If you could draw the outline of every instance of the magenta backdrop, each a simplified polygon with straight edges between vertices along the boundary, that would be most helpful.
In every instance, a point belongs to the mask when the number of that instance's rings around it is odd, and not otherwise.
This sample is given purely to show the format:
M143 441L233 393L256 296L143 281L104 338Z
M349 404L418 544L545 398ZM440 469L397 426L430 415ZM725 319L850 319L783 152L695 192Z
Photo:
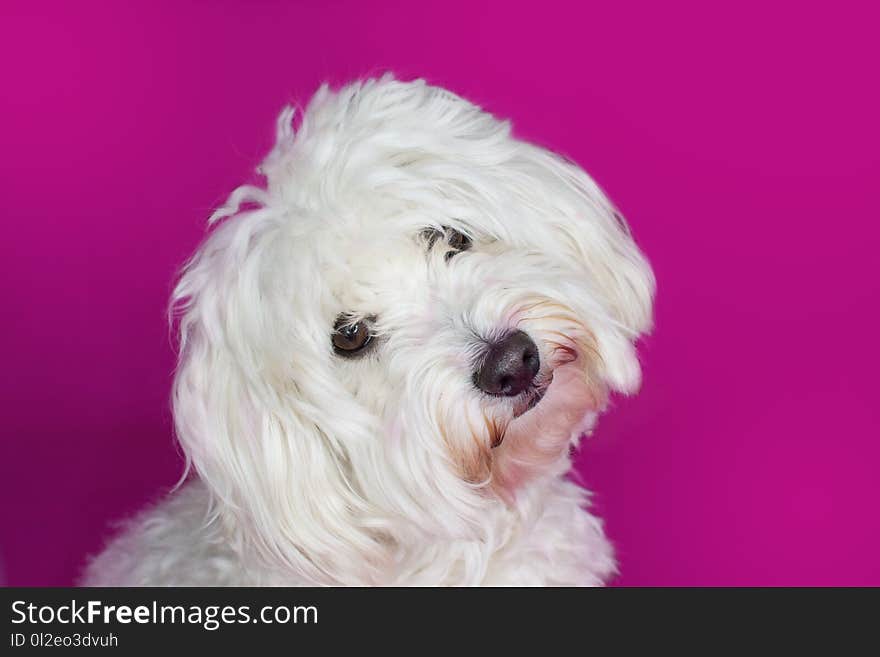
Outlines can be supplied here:
M110 522L140 507L174 482L182 467L172 439L167 401L174 360L163 312L175 271L201 239L208 212L251 172L271 143L275 115L288 100L306 100L321 81L340 82L388 70L447 86L513 121L519 134L572 156L592 173L626 214L660 281L656 332L644 342L645 384L639 397L619 400L576 460L618 549L623 574L616 582L628 585L880 584L880 423L877 416L879 155L877 15L842 1L805 12L806 3L621 3L524 4L445 0L437 3L273 2L25 3L4 4L0 17L3 268L2 445L0 449L0 557L9 584L36 585L71 583L86 554L99 548Z

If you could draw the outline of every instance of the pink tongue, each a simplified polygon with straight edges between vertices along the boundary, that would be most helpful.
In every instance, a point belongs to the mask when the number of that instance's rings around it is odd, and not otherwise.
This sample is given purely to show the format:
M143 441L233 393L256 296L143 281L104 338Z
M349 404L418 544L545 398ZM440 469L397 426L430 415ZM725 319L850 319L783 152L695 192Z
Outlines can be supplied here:
M506 431L504 444L515 449L521 441L537 441L539 450L544 451L543 447L549 449L555 446L562 447L572 436L572 432L577 430L586 414L595 409L596 402L586 381L583 369L575 363L569 363L556 368L553 374L553 379L540 403L523 415L511 422Z

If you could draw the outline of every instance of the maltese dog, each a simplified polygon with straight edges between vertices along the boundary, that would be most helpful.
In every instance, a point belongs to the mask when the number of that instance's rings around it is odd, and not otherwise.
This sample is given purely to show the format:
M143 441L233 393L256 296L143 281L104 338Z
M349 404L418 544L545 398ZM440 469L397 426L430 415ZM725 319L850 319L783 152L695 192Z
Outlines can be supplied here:
M511 136L511 126L443 88L386 77L316 92L295 131L289 106L278 118L276 143L259 168L266 187L240 186L210 219L213 230L184 269L171 301L180 329L179 361L173 388L174 423L191 477L166 499L132 519L85 571L85 585L601 585L617 571L613 551L599 520L589 513L589 494L566 477L578 439L591 431L611 392L633 393L641 382L634 341L651 327L655 277L620 215L589 175L569 160Z

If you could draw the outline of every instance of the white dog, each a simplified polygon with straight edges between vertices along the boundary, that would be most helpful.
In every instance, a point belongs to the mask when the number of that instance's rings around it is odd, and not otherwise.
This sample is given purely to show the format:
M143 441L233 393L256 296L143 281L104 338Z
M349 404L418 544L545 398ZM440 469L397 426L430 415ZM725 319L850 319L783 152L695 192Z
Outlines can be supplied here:
M280 114L276 144L261 166L267 187L240 186L210 220L217 225L185 269L172 299L180 315L180 357L173 395L177 434L195 478L133 521L88 567L84 583L101 585L599 585L615 572L614 556L599 521L587 512L588 493L566 479L572 449L604 408L609 391L635 392L641 373L633 343L652 323L653 274L622 219L591 178L570 161L512 137L510 126L444 89L385 77L330 91L325 85L310 102L295 135L290 107Z

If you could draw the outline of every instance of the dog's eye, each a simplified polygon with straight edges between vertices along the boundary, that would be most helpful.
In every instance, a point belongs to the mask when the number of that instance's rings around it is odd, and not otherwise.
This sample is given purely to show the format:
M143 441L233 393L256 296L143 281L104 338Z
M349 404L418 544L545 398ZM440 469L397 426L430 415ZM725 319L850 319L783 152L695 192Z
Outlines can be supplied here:
M456 230L452 229L447 229L446 243L453 249L445 254L445 258L447 261L460 252L466 251L471 248L472 244L471 238Z
M340 315L335 322L332 343L336 353L343 356L350 357L363 351L372 341L372 333L367 321L359 321L353 324L347 315Z
M447 261L457 254L461 252L469 250L472 246L472 239L466 235L459 231L448 227L442 227L442 229L430 228L423 230L421 234L426 243L427 250L430 251L441 238L449 248L444 256Z
M448 229L447 236L447 244L457 251L465 251L472 247L472 243L471 238L456 230L452 229Z

